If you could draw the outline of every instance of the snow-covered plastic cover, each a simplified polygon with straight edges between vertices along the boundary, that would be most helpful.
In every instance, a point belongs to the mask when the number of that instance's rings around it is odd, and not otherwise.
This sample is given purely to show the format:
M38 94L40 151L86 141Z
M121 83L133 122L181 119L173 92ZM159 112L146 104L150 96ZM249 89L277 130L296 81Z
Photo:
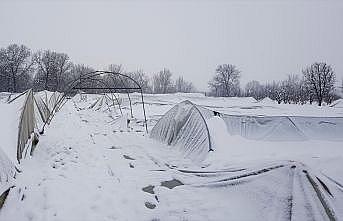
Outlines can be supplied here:
M209 118L214 115L219 115L225 122L229 134L234 135L239 135L248 139L272 141L291 141L314 140L343 141L343 117L317 117L295 116L260 116L238 115L230 115L216 112L200 106L197 108L205 115Z
M157 123L153 128L150 134L150 137L177 148L183 153L184 157L192 159L196 162L200 162L205 159L208 151L211 150L211 143L209 131L205 119L207 115L203 115L196 105L187 100L180 103L176 105L163 116Z
M216 115L221 117L225 122L228 133L232 135L239 135L248 139L275 141L290 141L313 140L343 141L342 131L343 131L343 117L315 117L293 116L260 116L232 115L222 114L194 104L189 101L183 101L175 106L162 117L153 128L151 132L150 137L172 146L177 146L186 157L199 162L206 158L206 154L211 148L211 137L206 120Z
M47 122L52 114L58 111L59 107L60 109L61 102L60 102L63 97L63 93L57 92L58 91L52 92L48 91L44 90L46 91L42 91L35 93L34 97L36 117L39 123L45 123L45 122L49 123L51 122Z
M22 111L20 116L19 125L18 135L17 148L17 160L19 161L23 156L23 152L27 143L34 131L36 125L34 109L34 103L33 92L31 88L26 94L26 96Z
M108 110L110 106L113 106L113 101L108 97L109 96L105 94L101 96L96 99L96 101L88 108L91 108L95 110L105 109Z
M239 135L249 139L275 141L287 141L314 140L343 141L342 131L343 131L343 117L314 117L292 116L237 116L222 114L221 115L226 124L228 132L232 135Z

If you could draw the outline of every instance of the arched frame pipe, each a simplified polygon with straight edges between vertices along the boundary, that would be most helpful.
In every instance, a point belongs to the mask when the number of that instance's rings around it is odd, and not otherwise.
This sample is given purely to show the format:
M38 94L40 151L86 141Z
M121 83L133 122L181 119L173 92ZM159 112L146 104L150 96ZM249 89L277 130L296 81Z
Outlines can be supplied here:
M87 82L88 79L91 78L105 74L109 74L113 76L117 76L126 78L131 80L137 87L137 88L132 87L126 88L119 88L113 87L112 89L121 90L139 90L141 94L142 107L143 111L145 128L147 133L148 133L148 131L146 113L144 101L143 91L141 87L136 80L135 80L131 77L123 74L109 71L95 71L87 73L79 78L72 81L68 83L64 93L53 108L50 115L49 115L47 123L48 122L52 120L50 119L54 116L53 114L63 102L65 100L66 96L70 94L73 90L77 89L82 83ZM110 89L112 88L94 88L100 90ZM45 122L42 129L42 133L44 133L44 129L46 125L46 122ZM93 89L93 88L87 88L89 89ZM82 80L86 80L87 81L82 81Z
M130 108L131 118L133 118L133 115L132 104L129 92L126 91L128 97ZM120 80L124 86L126 89L127 87L127 86L121 77ZM115 80L113 76L111 74L110 76L113 82L115 82Z

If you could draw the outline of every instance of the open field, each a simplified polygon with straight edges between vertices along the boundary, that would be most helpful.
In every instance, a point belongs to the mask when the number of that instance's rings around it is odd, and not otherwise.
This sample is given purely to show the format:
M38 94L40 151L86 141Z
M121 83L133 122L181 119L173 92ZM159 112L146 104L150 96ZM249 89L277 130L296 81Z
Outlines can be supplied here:
M131 94L133 110L133 119L130 115L129 103L124 94L120 94L123 116L117 108L104 105L88 108L102 95L84 95L82 100L79 94L67 101L57 114L42 136L32 156L27 156L17 167L22 171L16 175L12 188L0 213L0 220L44 221L50 220L223 220L340 220L343 216L343 134L322 135L325 139L318 139L317 135L301 140L269 140L267 135L262 139L248 139L242 136L230 134L223 116L277 116L343 118L343 109L338 104L334 107L307 105L278 104L268 99L258 102L252 98L212 98L197 94L145 95L144 99L149 133L145 133L142 105L138 94ZM187 99L207 110L214 110L222 113L221 117L215 116L206 118L213 149L200 161L194 161L184 153L182 146L169 146L150 137L152 129L161 117L175 105ZM16 104L5 104L5 97L0 100L1 122L7 122L0 125L2 143L0 147L8 156L13 156L8 147L15 144L15 122L20 109L20 101ZM333 123L321 121L320 125Z

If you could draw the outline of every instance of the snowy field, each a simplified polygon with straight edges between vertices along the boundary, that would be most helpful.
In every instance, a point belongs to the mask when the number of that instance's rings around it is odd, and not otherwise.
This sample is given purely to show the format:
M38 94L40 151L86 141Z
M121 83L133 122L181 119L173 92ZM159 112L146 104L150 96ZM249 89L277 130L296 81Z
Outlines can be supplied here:
M312 139L297 141L275 141L253 140L228 133L224 122L219 116L206 119L215 151L208 152L206 159L201 162L195 162L183 155L179 147L169 146L150 138L142 124L143 120L142 104L138 94L131 94L134 118L130 122L130 128L126 128L130 113L128 99L121 93L122 100L123 118L118 109L114 110L103 107L89 109L99 95L87 95L84 101L77 95L68 101L58 113L41 137L33 156L25 159L18 166L22 172L16 175L15 183L0 213L0 220L9 221L60 221L127 220L297 220L342 220L343 213L343 142ZM343 102L339 102L332 107L327 106L279 104L267 99L258 102L252 98L212 98L197 94L168 94L166 95L145 95L145 104L149 132L161 117L176 104L185 100L189 100L198 105L221 113L233 115L275 116L343 117ZM10 107L5 103L5 98L0 98L2 140L12 145L13 136L5 136L16 117L15 107ZM343 138L343 133L335 136Z

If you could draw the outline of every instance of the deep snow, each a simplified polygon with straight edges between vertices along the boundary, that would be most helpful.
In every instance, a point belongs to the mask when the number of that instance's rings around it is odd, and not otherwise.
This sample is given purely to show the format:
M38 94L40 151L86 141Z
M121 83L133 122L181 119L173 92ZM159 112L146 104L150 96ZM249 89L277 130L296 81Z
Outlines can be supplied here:
M167 146L149 138L141 124L142 119L141 104L138 96L132 95L135 119L131 119L130 129L125 128L129 112L127 100L123 96L124 117L117 118L121 112L88 109L98 96L88 94L87 101L81 101L78 96L65 104L42 136L33 156L25 159L20 166L23 172L17 175L16 183L0 213L0 220L10 221L23 220L43 221L48 220L291 220L326 220L325 213L321 208L302 172L305 170L326 181L335 197L329 201L337 213L336 217L342 217L343 200L342 196L343 188L331 183L343 184L343 157L342 142L317 141L275 142L248 140L238 136L230 136L225 130L225 124L221 118L213 117L207 121L214 141L215 149L200 166L188 159L184 159L179 151L171 146ZM326 116L343 116L342 108L289 105L264 105L251 98L207 98L198 94L147 95L145 100L149 126L150 130L160 117L175 104L186 99L209 108L232 114ZM289 203L290 195L293 200L293 213L289 214ZM11 112L0 105L1 111ZM247 175L263 170L255 176ZM230 180L242 176L247 178ZM172 189L167 187L170 180ZM1 134L5 134L3 126ZM173 183L179 185L174 188Z

